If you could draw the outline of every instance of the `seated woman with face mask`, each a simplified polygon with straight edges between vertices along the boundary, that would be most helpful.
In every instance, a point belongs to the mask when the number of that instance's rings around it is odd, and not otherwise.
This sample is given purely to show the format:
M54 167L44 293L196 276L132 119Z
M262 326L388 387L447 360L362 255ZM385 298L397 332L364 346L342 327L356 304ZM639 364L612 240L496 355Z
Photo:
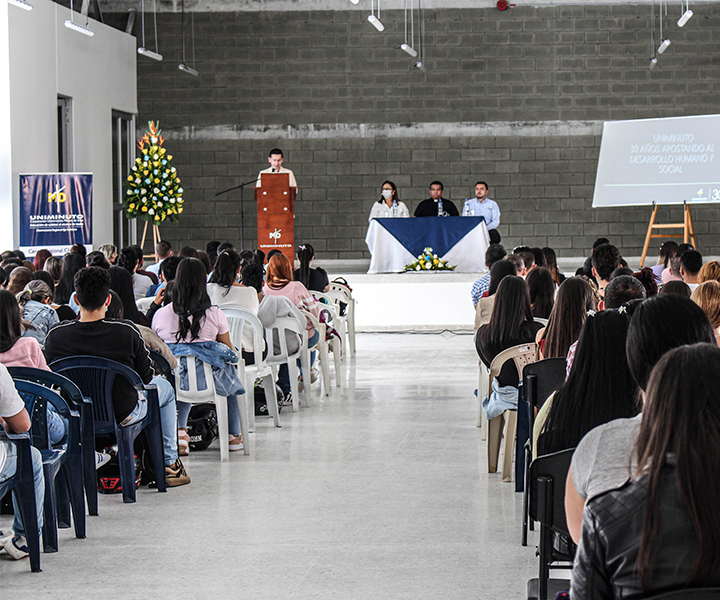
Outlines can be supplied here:
M376 218L409 217L409 212L407 206L398 199L398 194L396 186L393 182L388 180L382 184L381 196L379 200L374 204L369 217L369 221Z

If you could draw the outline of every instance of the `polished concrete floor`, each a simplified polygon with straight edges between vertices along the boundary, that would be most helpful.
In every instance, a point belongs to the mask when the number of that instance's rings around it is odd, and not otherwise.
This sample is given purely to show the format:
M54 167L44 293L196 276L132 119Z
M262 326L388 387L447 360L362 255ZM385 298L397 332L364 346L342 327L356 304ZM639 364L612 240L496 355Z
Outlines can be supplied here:
M372 334L359 334L357 356L347 362L347 385L294 414L287 409L281 413L282 428L274 429L269 419L259 419L250 440L251 456L232 455L229 463L220 463L217 446L192 454L185 462L193 483L163 494L140 488L136 504L123 504L120 496L100 496L100 516L88 519L88 539L76 540L70 530L61 530L59 553L42 555L43 573L31 574L27 561L14 562L0 552L0 598L146 598L349 599L522 599L527 579L537 572L533 533L529 547L520 546L521 495L514 492L514 485L501 483L499 474L487 474L485 447L474 424L477 361L470 335ZM1 517L0 528L9 528L8 517Z

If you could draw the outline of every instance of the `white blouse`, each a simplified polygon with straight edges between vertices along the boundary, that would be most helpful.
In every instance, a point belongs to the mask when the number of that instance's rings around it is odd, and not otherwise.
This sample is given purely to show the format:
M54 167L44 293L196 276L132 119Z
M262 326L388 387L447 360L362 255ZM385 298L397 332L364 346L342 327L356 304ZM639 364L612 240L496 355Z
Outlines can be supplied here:
M376 201L373 205L369 218L370 221L375 218L385 218L400 217L405 218L409 217L409 212L407 207L402 201L398 201L396 210L397 214L393 215L393 207L388 205L384 201L380 203Z

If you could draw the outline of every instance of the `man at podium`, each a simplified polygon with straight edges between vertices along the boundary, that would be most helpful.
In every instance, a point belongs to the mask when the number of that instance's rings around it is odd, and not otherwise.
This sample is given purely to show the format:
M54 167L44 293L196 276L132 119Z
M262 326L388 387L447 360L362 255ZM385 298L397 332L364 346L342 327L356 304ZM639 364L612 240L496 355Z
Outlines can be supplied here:
M270 163L270 167L259 172L255 187L261 187L261 175L264 173L287 173L289 176L289 186L291 187L298 188L294 174L291 170L281 167L284 161L282 149L274 148L269 152L268 161Z

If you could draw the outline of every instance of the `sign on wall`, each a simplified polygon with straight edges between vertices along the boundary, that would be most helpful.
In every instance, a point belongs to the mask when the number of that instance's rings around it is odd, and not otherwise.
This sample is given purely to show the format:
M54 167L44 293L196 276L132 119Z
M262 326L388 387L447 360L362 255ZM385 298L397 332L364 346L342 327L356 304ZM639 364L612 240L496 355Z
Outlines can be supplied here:
M93 175L84 173L58 173L52 174L20 175L20 249L28 256L33 256L41 249L48 249L52 254L61 256L69 251L73 244L84 244L88 251L92 250L92 203Z

